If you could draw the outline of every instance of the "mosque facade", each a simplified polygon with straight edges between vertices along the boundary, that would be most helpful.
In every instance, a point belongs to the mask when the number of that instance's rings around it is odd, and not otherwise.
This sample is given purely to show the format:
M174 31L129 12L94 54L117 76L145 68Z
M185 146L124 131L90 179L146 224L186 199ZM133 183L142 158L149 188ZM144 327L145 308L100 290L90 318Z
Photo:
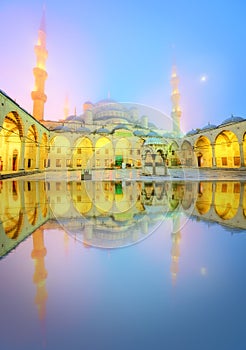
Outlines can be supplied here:
M153 124L149 122L151 115L142 115L136 106L127 106L111 99L107 99L94 103L88 101L83 104L83 113L79 115L68 115L67 109L63 118L57 122L44 120L44 107L47 97L45 93L45 82L47 78L46 61L48 54L46 47L45 19L43 15L38 34L38 40L35 47L36 61L36 66L33 70L34 78L34 88L31 94L33 102L33 115L29 114L20 106L2 91L0 91L0 171L2 175L15 173L22 174L33 171L64 170L81 170L129 168L140 169L142 174L165 176L168 168L179 167L222 169L240 169L245 167L246 161L246 119L239 117L231 116L219 125L209 124L200 129L192 130L183 136L180 130L181 111L180 106L179 80L176 67L172 68L171 81L172 90L171 94L172 108L171 114L172 126L171 130L160 130Z

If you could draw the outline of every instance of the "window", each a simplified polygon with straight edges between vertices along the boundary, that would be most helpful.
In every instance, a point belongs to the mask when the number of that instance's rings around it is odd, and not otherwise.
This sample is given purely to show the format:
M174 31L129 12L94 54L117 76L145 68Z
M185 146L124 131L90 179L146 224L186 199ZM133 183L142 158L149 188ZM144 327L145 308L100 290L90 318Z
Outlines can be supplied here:
M226 166L227 164L227 157L223 157L221 158L222 162L222 166Z
M227 184L222 184L221 192L222 192L226 193L227 191Z
M61 147L57 147L57 153L61 153Z
M61 167L61 159L56 159L56 167Z
M66 167L70 167L71 163L71 160L70 159L66 159Z
M105 154L109 154L109 149L107 147L105 150Z
M31 168L31 159L29 157L28 162L28 168Z
M77 148L77 154L81 154L81 148Z
M77 161L77 167L81 167L82 165L82 159L78 158Z
M96 167L99 167L100 165L100 159L96 159Z

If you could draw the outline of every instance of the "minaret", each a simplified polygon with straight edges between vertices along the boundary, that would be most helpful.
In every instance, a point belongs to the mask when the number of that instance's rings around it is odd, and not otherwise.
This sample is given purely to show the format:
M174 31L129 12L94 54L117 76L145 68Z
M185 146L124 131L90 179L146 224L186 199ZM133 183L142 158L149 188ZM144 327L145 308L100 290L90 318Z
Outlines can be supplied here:
M47 77L46 66L46 60L48 55L48 51L46 49L46 41L45 18L45 10L43 10L43 13L40 26L38 33L38 41L36 46L35 44L35 52L37 61L36 62L36 66L33 70L35 81L35 85L34 89L31 94L33 102L33 115L38 121L43 121L44 111L44 103L46 102L47 98L44 92L45 88L45 81Z
M179 79L177 75L177 72L176 67L174 64L172 68L171 80L172 92L171 94L172 108L171 116L173 121L173 131L176 135L180 135L181 134L180 125L181 110L179 105L180 95L178 87L179 83Z

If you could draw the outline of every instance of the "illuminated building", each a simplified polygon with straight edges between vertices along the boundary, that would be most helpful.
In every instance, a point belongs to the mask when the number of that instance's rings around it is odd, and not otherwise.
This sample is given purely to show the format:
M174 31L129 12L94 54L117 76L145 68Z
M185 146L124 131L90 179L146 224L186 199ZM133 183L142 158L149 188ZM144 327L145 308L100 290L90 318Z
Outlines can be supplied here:
M45 17L44 12L38 34L38 40L35 50L37 61L34 72L35 87L32 92L33 106L33 117L2 91L0 91L0 171L2 177L15 174L24 175L28 172L34 172L48 170L104 170L121 168L136 169L147 175L164 176L168 174L168 168L189 168L234 169L244 168L246 163L246 122L244 118L232 116L217 126L209 124L200 129L193 130L185 135L181 135L180 128L181 109L179 104L180 96L178 85L179 81L176 66L173 67L171 77L171 93L172 109L171 114L172 130L159 130L150 122L151 112L148 116L142 115L136 106L128 106L109 99L104 100L94 103L87 101L83 104L83 111L81 115L68 115L68 101L66 101L64 112L64 118L58 121L52 121L44 120L44 106L46 99L45 90L47 49L46 48Z

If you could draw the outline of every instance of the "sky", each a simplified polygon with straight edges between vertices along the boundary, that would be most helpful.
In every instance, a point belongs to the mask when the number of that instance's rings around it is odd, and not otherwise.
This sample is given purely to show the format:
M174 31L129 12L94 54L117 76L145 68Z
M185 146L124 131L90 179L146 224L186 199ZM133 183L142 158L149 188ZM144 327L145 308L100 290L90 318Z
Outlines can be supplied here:
M58 120L63 118L65 101L68 97L70 114L82 114L83 103L88 100L95 103L109 96L116 101L143 104L169 115L172 107L170 98L171 90L170 80L172 64L176 64L180 82L181 129L186 132L194 128L201 128L209 122L218 125L232 114L236 116L246 117L245 83L246 79L245 61L246 47L246 29L245 24L246 2L242 0L171 1L161 0L127 0L121 1L109 0L71 1L45 0L48 59L46 65L48 75L45 91L48 97L45 106L45 120ZM0 88L31 114L32 112L31 92L34 87L33 67L37 64L34 49L37 39L44 4L44 0L0 0L0 29L1 35ZM158 118L157 125L162 128L162 119Z

